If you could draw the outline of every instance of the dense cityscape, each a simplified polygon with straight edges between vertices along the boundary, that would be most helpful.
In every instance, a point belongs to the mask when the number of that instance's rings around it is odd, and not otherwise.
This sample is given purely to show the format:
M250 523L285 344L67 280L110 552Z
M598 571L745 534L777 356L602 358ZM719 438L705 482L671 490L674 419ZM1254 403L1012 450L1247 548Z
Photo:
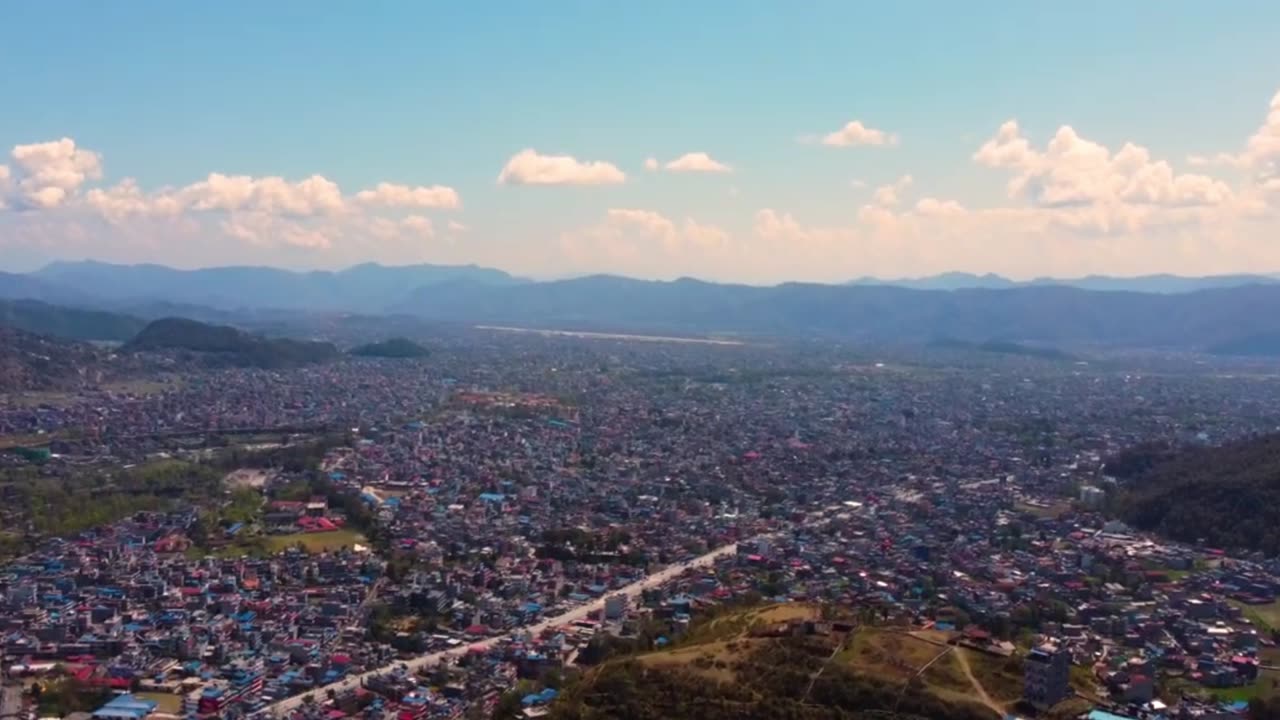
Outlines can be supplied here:
M593 2L13 0L0 3L0 463L0 720L1280 720L1280 2Z
M1124 473L1107 468L1136 448L1222 445L1280 429L1280 379L1252 362L1137 354L1061 357L948 348L878 351L830 343L733 341L717 343L455 328L432 339L427 358L355 358L282 369L208 366L179 351L153 351L124 365L139 377L84 382L75 390L12 391L0 408L6 561L0 572L0 644L7 680L6 711L20 717L339 718L612 717L571 697L594 669L696 650L718 618L746 612L742 632L820 635L861 671L904 689L892 711L933 718L938 697L957 718L1045 712L1057 717L1243 717L1250 706L1279 693L1273 623L1280 621L1280 567L1273 555L1128 525ZM962 657L967 674L958 699L928 679ZM905 642L951 654L927 671Z

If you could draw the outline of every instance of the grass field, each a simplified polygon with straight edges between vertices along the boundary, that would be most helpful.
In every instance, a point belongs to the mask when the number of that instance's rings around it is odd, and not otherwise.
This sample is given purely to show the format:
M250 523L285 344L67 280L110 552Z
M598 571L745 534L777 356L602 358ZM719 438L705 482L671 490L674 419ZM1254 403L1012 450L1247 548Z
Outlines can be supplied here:
M1280 628L1280 601L1260 605L1248 604L1234 600L1229 600L1231 604L1241 609L1245 617L1262 632Z
M265 541L267 550L271 552L278 552L300 544L310 553L329 552L351 547L356 544L363 544L367 540L358 532L351 529L340 529L335 531L266 536Z
M1259 674L1258 680L1253 684L1236 688L1232 688L1213 691L1213 695L1225 701L1236 701L1240 700L1247 701L1253 698L1272 698L1280 695L1280 672L1267 670L1262 670Z
M922 639L901 633L873 628L859 630L848 648L842 652L839 659L860 673L877 676L889 681L906 682L930 662L936 660L921 678L929 685L955 691L968 690L969 685L955 659L947 655L937 657L948 650L947 645L940 646Z
M182 708L182 697L178 695L170 693L154 692L139 692L134 695L142 699L154 701L158 704L157 712L174 715L180 715Z
M732 666L739 656L749 651L757 641L750 639L711 642L684 648L677 648L670 651L647 654L638 658L641 663L650 667L666 669L678 669L682 672L690 672L720 682L731 683L736 679Z

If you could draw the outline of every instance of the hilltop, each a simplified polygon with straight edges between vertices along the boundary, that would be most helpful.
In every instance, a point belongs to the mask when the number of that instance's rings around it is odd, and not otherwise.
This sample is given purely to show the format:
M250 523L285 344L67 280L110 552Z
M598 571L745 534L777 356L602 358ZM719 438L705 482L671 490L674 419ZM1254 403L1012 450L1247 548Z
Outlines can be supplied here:
M127 341L145 327L145 321L135 317L118 313L57 306L36 300L0 300L0 325L42 335L74 340Z
M12 328L0 326L0 392L67 389L100 379L98 368L103 354L91 346L47 337Z
M125 350L134 352L145 351L176 350L200 353L213 362L241 366L271 368L291 367L328 361L338 357L338 350L332 343L276 338L268 338L250 334L229 326L212 325L184 318L165 318L151 322L125 346Z
M1125 482L1116 510L1128 522L1141 529L1155 531L1185 542L1201 542L1214 547L1257 550L1272 556L1280 554L1280 434L1272 434L1214 447L1171 448L1162 446L1141 446L1108 461L1107 471Z
M857 620L824 620L822 608L805 604L784 604L727 613L698 623L673 647L609 660L585 672L581 679L568 687L550 714L556 720L592 720L599 718L742 720L800 719L903 720L910 718L989 720L1010 712L1022 693L1021 659L1001 658L948 644L946 634L928 631L909 632L904 628L858 626Z
M419 344L405 338L397 337L383 341L357 346L349 351L350 355L365 357L394 358L418 358L425 357L430 354L428 350Z

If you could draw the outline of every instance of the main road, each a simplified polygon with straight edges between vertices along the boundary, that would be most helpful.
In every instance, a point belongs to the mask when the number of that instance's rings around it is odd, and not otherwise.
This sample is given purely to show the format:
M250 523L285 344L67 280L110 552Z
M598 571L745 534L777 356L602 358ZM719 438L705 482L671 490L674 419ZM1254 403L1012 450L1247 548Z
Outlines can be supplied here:
M561 614L515 630L507 635L488 638L478 642L430 654L402 662L397 662L317 688L307 694L286 698L252 713L254 718L278 717L303 705L305 696L311 695L320 701L330 690L339 693L360 687L366 680L391 671L401 665L407 665L411 672L426 667L431 667L445 660L463 655L473 648L485 650L512 636L526 634L537 635L549 628L563 626L586 618L591 614L603 609L606 597L622 593L633 600L645 591L666 584L691 569L710 566L717 560L737 552L737 542L718 548L698 557L669 566L629 585L586 603L574 607Z

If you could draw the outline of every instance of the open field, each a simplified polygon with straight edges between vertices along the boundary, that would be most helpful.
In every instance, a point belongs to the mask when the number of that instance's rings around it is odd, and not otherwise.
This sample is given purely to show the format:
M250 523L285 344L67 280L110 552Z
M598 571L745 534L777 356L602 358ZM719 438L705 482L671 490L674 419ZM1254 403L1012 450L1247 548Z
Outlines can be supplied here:
M309 533L294 533L286 535L272 535L265 538L266 549L270 552L282 551L300 544L310 553L330 552L351 547L356 544L363 544L367 540L358 532L351 529L341 529L332 531Z
M108 393L119 395L149 396L180 388L181 378L164 376L157 378L113 381L105 383L94 390L79 392L72 390L50 390L7 393L0 396L9 405L25 407L41 406L66 407L74 404L87 394Z
M157 712L173 715L180 715L182 710L182 697L176 694L159 692L140 692L135 694L136 697L158 703Z
M752 649L756 643L765 641L752 639L742 639L731 641L718 641L644 655L638 658L641 664L654 668L673 669L683 672L696 674L719 682L732 683L735 679L733 664Z
M547 336L555 336L572 337L586 339L602 339L651 342L686 343L731 346L745 345L743 341L723 339L694 337L661 336L577 331L500 326L476 325L475 329L502 332L536 334Z
M1233 604L1243 609L1246 615L1257 624L1259 619L1266 628L1280 628L1280 601L1260 605L1248 604L1233 601Z

